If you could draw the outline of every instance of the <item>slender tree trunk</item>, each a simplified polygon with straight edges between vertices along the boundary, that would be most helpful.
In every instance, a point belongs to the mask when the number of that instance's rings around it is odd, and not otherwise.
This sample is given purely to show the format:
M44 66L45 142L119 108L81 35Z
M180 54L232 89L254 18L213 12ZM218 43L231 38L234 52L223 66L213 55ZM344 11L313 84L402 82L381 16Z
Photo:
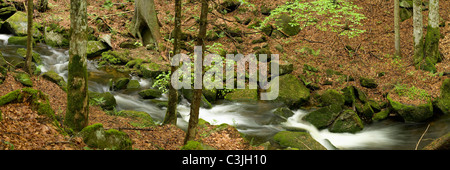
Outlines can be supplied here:
M155 8L154 0L136 0L135 3L135 12L133 18L134 27L132 30L132 34L138 37L144 46L153 43L154 43L157 49L158 45L158 44L161 40L160 30L160 26L159 26Z
M188 126L188 128L184 142L185 145L189 140L194 140L197 132L197 128L199 115L199 108L201 103L202 91L202 87L195 87L193 93L193 97L190 109L190 116ZM199 28L199 32L196 45L198 46L202 46L201 54L203 57L204 49L204 40L206 36L207 19L208 9L208 4L207 0L201 0L201 12ZM198 60L199 57L196 57L199 63L198 65L196 62L196 66L202 65L201 70L203 70L203 65L201 60L202 59ZM203 71L201 71L201 75L196 77L200 79L198 80L194 80L197 81L202 82ZM197 67L194 69L198 69ZM194 60L196 60L195 57Z
M32 37L33 31L33 2L32 0L28 0L27 11L27 41L26 60L26 64L25 70L28 74L32 75L32 69L31 67L32 63L32 49L33 35Z
M422 7L422 1L420 0L414 0L413 3L413 27L414 47L414 62L416 69L421 69L423 62L423 19L421 5Z
M427 33L425 37L424 53L425 65L424 70L435 72L436 72L435 64L441 60L442 59L440 55L439 48L440 33L439 26L439 0L430 0L429 3L429 11L428 20Z
M394 23L395 41L395 56L401 57L400 44L400 21L399 4L399 0L394 0Z
M87 4L86 0L70 0L70 16L71 28L70 30L71 34L70 41L69 58L67 91L67 109L64 124L75 131L81 131L84 127L88 125L88 100L87 66L86 50L87 46Z
M172 84L170 82L169 85L169 97L168 106L164 121L163 123L166 124L172 124L176 125L177 121L177 113L176 109L178 100L178 97L177 90L173 88ZM181 27L181 0L175 0L175 18L174 39L174 52L173 56L180 53L180 48L179 43L180 39ZM171 66L171 72L170 76L172 77L172 75L176 70L177 66Z

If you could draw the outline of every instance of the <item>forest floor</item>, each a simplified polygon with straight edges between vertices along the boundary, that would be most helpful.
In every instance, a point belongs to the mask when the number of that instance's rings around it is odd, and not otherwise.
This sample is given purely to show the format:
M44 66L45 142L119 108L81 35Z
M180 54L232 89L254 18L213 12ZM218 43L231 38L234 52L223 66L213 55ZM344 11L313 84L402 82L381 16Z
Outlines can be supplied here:
M304 75L303 68L305 63L321 70L307 79L320 85L320 89L312 92L319 94L328 89L341 89L347 86L352 85L364 91L370 98L381 101L386 100L384 95L400 85L422 89L432 98L439 96L439 89L445 76L439 76L439 72L450 72L450 12L450 1L440 1L440 15L446 23L441 29L442 38L440 42L440 47L444 60L436 65L438 73L432 73L414 69L413 63L412 18L405 20L400 25L401 33L401 47L402 57L398 58L394 57L393 0L353 1L355 5L363 8L358 11L367 17L362 23L361 29L367 30L357 37L349 38L340 36L336 33L321 31L314 27L307 27L294 36L283 38L276 38L267 37L267 43L255 44L251 42L265 35L238 22L237 18L244 20L248 18L252 19L250 25L258 19L263 21L266 16L261 13L259 7L263 4L271 8L284 4L285 0L264 1L260 0L247 0L255 7L241 6L239 10L223 15L214 10L208 17L209 23L208 30L213 28L213 25L225 24L229 27L239 28L245 33L242 37L243 42L237 45L243 48L238 49L235 40L226 36L214 41L207 41L206 45L221 43L224 49L228 51L236 50L245 55L254 52L253 47L268 44L272 52L276 52L275 45L280 44L283 49L280 58L294 65L293 75ZM72 138L59 134L54 126L50 122L40 121L39 116L26 105L10 104L0 107L3 114L3 120L0 126L0 149L59 149L82 149L86 147L81 138ZM130 33L129 29L134 12L134 3L126 0L113 0L108 4L103 1L88 0L88 10L89 26L94 28L94 35L110 34L113 50L120 50L119 43L126 41L137 41ZM174 125L154 126L151 130L123 130L133 139L133 149L147 150L160 149L181 149L185 133ZM210 134L201 138L204 143L218 149L262 149L262 147L253 147L239 135L236 129L230 128L214 131L214 126L208 126L202 129ZM44 13L35 12L35 20L43 24L55 23L67 29L70 27L69 10L70 0L49 0L51 10ZM32 77L35 87L49 95L49 101L56 114L60 119L64 117L66 106L66 94L59 86L42 78ZM102 123L106 129L111 128L132 128L127 118L108 115L97 106L90 106L89 124ZM183 0L182 15L182 32L195 36L198 31L198 25L194 19L199 16L200 3L196 1ZM161 23L161 33L164 38L174 29L174 2L155 0L158 18ZM168 64L168 61L160 61L160 55L167 57L169 52L173 47L169 41L163 40L167 50L157 54L148 52L143 46L130 50L131 58L144 58ZM14 80L13 76L9 75L0 87L0 96L24 86ZM359 82L359 77L375 78L378 87L371 89L362 87ZM326 69L331 69L353 77L357 81L343 81L336 75L327 75ZM300 49L305 47L320 51L318 55L307 54ZM415 104L425 102L420 99L400 99L405 103ZM98 26L98 19L106 24L109 29L101 30ZM350 46L357 51L350 55L345 46ZM427 9L424 13L424 23L427 23ZM326 81L333 84L324 86Z

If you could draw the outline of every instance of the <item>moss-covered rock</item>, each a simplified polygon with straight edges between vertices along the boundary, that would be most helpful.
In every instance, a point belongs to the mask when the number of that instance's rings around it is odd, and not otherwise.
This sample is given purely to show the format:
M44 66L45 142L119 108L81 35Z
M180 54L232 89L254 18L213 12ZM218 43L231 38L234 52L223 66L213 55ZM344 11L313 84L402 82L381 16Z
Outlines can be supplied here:
M68 38L68 37L63 36L65 35L64 33L60 33L54 30L50 30L50 28L48 27L45 28L45 33L43 38L45 43L46 44L53 47L60 47L58 48L65 47L69 47L69 44L70 42Z
M153 79L158 78L156 77L164 72L168 72L169 71L169 67L157 64L158 63L151 62L149 63L144 63L140 65L140 75L145 78L151 78Z
M445 79L442 84L439 98L434 102L437 109L439 109L442 113L446 114L450 114L450 79Z
M5 95L0 97L0 106L2 106L9 103L16 101L17 101L18 98L21 93L21 89L10 92Z
M352 110L346 110L342 112L342 113L333 123L330 127L329 130L330 132L341 133L347 132L351 133L355 133L362 130L364 127L364 126L361 120L357 114L357 113Z
M293 75L289 74L286 75L280 76L279 77L279 86L274 85L274 79L273 78L271 82L270 81L271 87L278 88L279 91L278 96L275 100L272 101L276 102L281 102L285 104L291 109L298 109L299 107L308 103L310 96L310 92L308 88L299 80ZM269 91L271 90L270 88Z
M30 76L26 73L20 72L18 73L14 76L15 80L26 86L31 87L33 86L33 82L31 81Z
M339 116L342 110L343 110L341 105L337 104L331 104L333 105L326 106L318 109L312 112L311 112L301 119L309 122L319 129L323 129L327 127L332 124L335 119Z
M17 12L6 20L2 27L5 26L9 31L15 35L22 36L26 36L27 34L27 14L23 12L19 11ZM35 23L33 27L33 37L38 37L42 36L42 33L36 28L37 23Z
M143 90L138 93L141 97L145 99L149 99L160 98L162 96L162 92L160 90L156 89L145 89L147 90Z
M116 90L126 89L127 85L130 81L130 79L128 78L121 78L117 79L114 83L113 89Z
M148 113L141 111L125 110L123 110L116 114L118 115L118 116L130 118L134 119L135 121L128 122L132 125L138 127L147 127L154 126L155 124L152 118Z
M32 52L32 61L39 65L43 64L42 63L42 60L40 54L36 53L37 52ZM18 48L16 51L16 53L20 55L20 56L25 58L26 56L26 49L24 48Z
M300 25L293 26L292 27L290 23L293 22L293 18L290 16L286 14L282 14L278 19L275 24L280 29L286 34L289 36L293 36L298 34L300 31L301 30Z
M360 82L361 86L368 88L375 88L379 85L375 82L375 79L366 78L364 77L360 77Z
M140 88L140 84L138 80L130 80L127 85L126 88L127 89L139 89Z
M280 132L279 132L273 136L273 140L279 144L283 147L288 147L297 148L301 150L326 150L326 148L320 144L320 143L313 139L309 133L305 132L298 132L282 131Z
M109 46L106 44L100 41L88 41L87 44L87 50L86 48L87 57L90 58L95 57L101 55L101 54L109 49Z
M392 100L392 99L389 95L391 94L388 94L387 98L393 111L399 114L405 121L410 122L421 122L425 121L433 116L433 107L431 101L425 104L421 104L417 106L403 104L397 101Z
M379 112L374 114L372 118L372 121L377 121L382 120L387 118L390 112L390 110L391 109L388 108L384 109Z
M15 45L19 45L26 46L27 42L27 37L25 36L13 36L8 39L8 44ZM34 40L33 42L33 47L36 44Z
M100 149L123 150L131 150L132 148L132 142L128 135L125 133L114 129L110 129L106 131L103 127L103 125L98 123L99 124L95 124L85 127L79 134L82 138L83 136L83 141L90 147Z
M185 88L181 89L181 93L188 102L192 102L193 96L193 89L183 89ZM201 98L200 107L207 108L212 108L212 107L211 103L207 100L205 96L202 94Z
M112 110L117 104L115 99L113 95L109 92L101 93L89 91L89 99L92 100L95 98L96 99L103 99L102 101L104 102L100 103L99 102L99 106L104 109L107 110Z
M101 53L101 59L102 61L98 64L100 65L104 65L107 63L112 64L121 65L125 64L129 62L128 55L129 55L129 51L125 50L126 51L110 51L112 50Z
M244 89L236 89L231 92L226 94L224 98L225 100L241 102L250 101L257 101L258 99L258 93L257 89L250 89L247 87Z
M51 71L46 72L43 74L42 75L43 78L48 80L54 83L59 85L62 89L66 89L67 84L64 80L64 78L60 76L60 75L55 72L51 70Z
M319 100L321 104L321 106L326 106L334 104L340 105L344 105L345 102L344 95L341 94L337 91L333 89L327 89L321 96L320 94Z
M278 107L280 108L276 108L273 113L278 116L284 119L284 120L288 120L286 119L294 115L294 111L293 113L289 108L285 107Z

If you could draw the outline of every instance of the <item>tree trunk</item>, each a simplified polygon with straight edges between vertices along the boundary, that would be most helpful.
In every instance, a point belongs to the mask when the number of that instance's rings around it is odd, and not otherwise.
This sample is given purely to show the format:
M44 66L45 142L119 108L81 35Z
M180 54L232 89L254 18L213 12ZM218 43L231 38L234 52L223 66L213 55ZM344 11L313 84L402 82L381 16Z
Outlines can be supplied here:
M40 12L44 12L48 10L49 9L48 6L48 0L38 0L37 10Z
M193 97L190 109L190 116L188 126L188 128L184 142L185 145L189 140L194 140L197 132L197 128L199 115L199 109L201 101L202 93L202 87L200 83L200 87L196 87L196 85L194 85ZM207 0L201 0L201 12L199 28L199 34L198 34L196 46L202 46L201 52L195 52L197 56L199 55L203 56L204 50L204 40L206 36L207 20L208 8L208 4ZM203 68L202 59L199 59L199 57L196 57L193 59L198 61L194 61L196 67L193 69L199 69L198 66L202 66L199 68L202 70L200 76L196 75L196 79L195 81L199 82L203 82L202 80L203 72Z
M161 39L160 31L160 27L158 23L158 19L157 18L155 9L154 0L136 0L135 3L135 12L133 18L134 27L132 30L132 34L138 38L142 43L145 46L149 44L154 44L156 48L158 47L158 43Z
M87 68L87 56L86 52L87 44L87 4L86 0L70 0L70 17L71 27L69 57L67 92L67 109L64 124L75 131L81 131L84 127L88 125L88 97Z
M395 56L401 57L400 44L400 26L399 22L400 22L399 0L394 0L394 23L395 41Z
M416 69L421 69L423 65L423 38L423 19L421 5L422 7L422 1L420 0L414 0L413 3L413 27L414 47L414 62Z
M429 3L429 11L428 20L427 33L425 37L424 53L424 57L425 61L424 60L425 67L424 65L424 70L435 72L436 72L435 64L441 60L442 60L439 50L439 41L440 37L439 22L439 0L430 0Z
M172 83L169 83L169 97L168 106L164 121L163 123L166 124L172 124L176 125L177 121L177 113L176 109L178 100L178 97L177 90L173 88ZM174 39L174 52L173 56L180 53L180 48L179 44L181 31L181 0L175 0L175 18ZM171 66L171 72L170 77L172 77L172 74L176 71L177 67L175 66Z
M33 31L33 2L32 0L28 0L27 11L27 44L25 70L28 74L32 75L32 67L31 69L32 61L32 49L33 35L32 37Z

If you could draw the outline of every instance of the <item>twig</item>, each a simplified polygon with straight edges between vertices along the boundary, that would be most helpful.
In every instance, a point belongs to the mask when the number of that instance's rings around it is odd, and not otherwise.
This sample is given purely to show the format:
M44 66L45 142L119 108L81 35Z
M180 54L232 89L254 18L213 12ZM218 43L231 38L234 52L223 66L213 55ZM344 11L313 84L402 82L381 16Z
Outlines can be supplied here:
M430 125L429 123L426 129L420 138L416 145L415 150L417 150L420 143L423 137L428 130L430 126Z

